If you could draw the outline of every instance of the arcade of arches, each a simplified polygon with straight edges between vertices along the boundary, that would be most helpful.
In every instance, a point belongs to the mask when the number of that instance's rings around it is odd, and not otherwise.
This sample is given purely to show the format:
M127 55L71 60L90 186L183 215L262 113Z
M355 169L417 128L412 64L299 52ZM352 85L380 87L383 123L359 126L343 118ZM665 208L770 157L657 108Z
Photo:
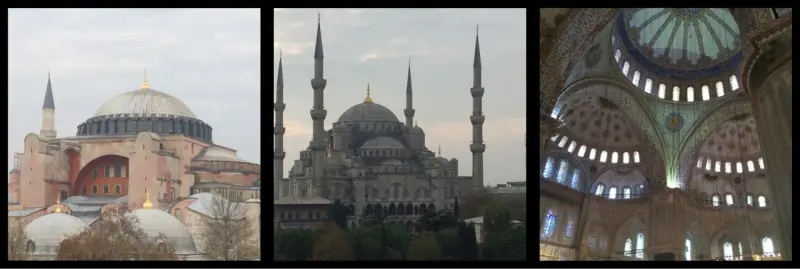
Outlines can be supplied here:
M792 260L791 186L792 166L791 114L792 60L792 14L790 8L656 8L588 9L540 8L540 168L540 260Z

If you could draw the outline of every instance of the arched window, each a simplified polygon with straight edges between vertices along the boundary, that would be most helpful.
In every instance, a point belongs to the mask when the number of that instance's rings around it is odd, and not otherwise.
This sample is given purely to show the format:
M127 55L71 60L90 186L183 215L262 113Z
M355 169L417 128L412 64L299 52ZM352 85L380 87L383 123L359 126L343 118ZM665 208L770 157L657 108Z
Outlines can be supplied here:
M638 151L634 151L633 155L634 161L634 163L638 163L640 162L640 158L639 153Z
M589 158L590 160L594 160L595 158L596 153L596 149L592 148L589 152Z
M680 95L680 88L678 86L674 86L673 89L673 101L679 101Z
M119 185L115 185L114 190L115 190L115 194L120 194L121 192L121 186Z
M92 194L97 194L98 189L97 185L93 185L92 188Z
M60 200L62 200L62 201L66 199L67 197L67 192L63 190L61 190L60 193Z
M635 71L632 79L632 83L636 86L639 87L640 75L639 70Z
M580 171L576 168L572 174L571 187L572 188L577 190L579 188L580 178Z
M694 88L692 87L688 87L687 90L687 101L690 102L694 102Z
M553 235L555 230L556 218L555 214L553 209L549 209L547 214L545 218L545 221L543 227L543 231L541 237L545 239L547 238L551 238Z
M645 258L644 257L644 236L643 232L640 231L637 235L636 250L636 258L641 259Z
M645 80L645 86L644 91L649 94L650 92L651 94L652 86L652 80L649 78Z
M109 189L108 185L103 185L103 192L104 194L108 194L109 193Z
M712 198L712 205L715 207L719 206L719 196L715 195L713 195Z
M725 242L723 245L723 251L724 259L727 260L732 260L733 256L733 247L731 243L729 242Z
M626 199L630 199L631 197L631 189L628 187L624 187L623 190L623 198Z
M750 172L751 172L755 171L755 167L753 161L751 160L747 162L748 170Z
M564 184L566 181L567 174L568 164L567 160L562 160L560 163L560 164L557 176L557 182Z
M758 197L758 206L762 208L767 206L766 201L766 199L763 195Z
M705 169L707 170L711 170L711 160L709 159L706 160L706 165Z
M553 159L550 157L549 156L546 160L543 172L542 174L544 178L549 178L552 176L553 168Z
M32 240L28 240L26 246L26 252L29 253L34 253L35 251L35 244Z
M724 91L723 83L721 82L717 82L716 85L717 96L720 97L724 96L725 92Z
M725 165L725 173L731 173L731 170L732 166L730 162L726 162Z
M577 145L575 141L572 141L569 146L567 150L570 154L571 153L573 152Z
M615 53L614 57L616 61L616 62L620 62L619 61L621 57L621 50L617 49Z
M587 146L584 145L580 146L580 147L578 151L578 155L579 157L583 157L585 155L586 151L586 147Z
M738 251L739 257L743 257L743 252L742 243L740 242L736 243L738 244Z
M568 240L572 238L573 234L574 224L572 220L569 220L566 227L565 232L565 239Z
M630 66L629 62L625 61L623 65L622 72L625 76L627 76Z
M765 169L763 158L764 157L762 157L758 159L759 167L761 169Z
M605 150L601 152L600 157L600 162L606 162L607 158L607 153Z
M715 164L715 172L721 172L721 163L720 161L716 161Z
M660 84L658 92L658 97L661 99L665 99L666 90L666 86L664 84Z
M743 171L743 167L741 162L737 162L736 165L736 172L738 173L742 173Z
M747 205L752 206L753 204L753 196L751 195L747 195Z
M81 194L84 195L87 193L87 188L86 186L82 186L81 190Z
M774 251L774 247L773 242L769 237L764 237L762 240L762 250L764 255L767 256L773 256L775 255Z
M560 136L558 135L554 135L556 136L551 137L551 141L556 142L558 137Z
M688 237L685 241L685 260L687 261L691 261L691 250L691 241Z
M701 89L702 90L701 95L702 93L702 100L705 101L709 100L710 98L709 86L703 85Z
M628 152L624 152L623 155L623 162L624 164L628 164L629 162L629 154Z
M613 163L617 163L618 161L618 154L617 152L613 152L611 158L611 162Z
M612 186L609 190L609 199L616 199L616 196L617 188Z
M699 158L698 156L697 168L702 168L703 157L701 155Z
M92 179L97 179L98 177L98 175L97 168L93 168L95 169L92 169Z
M565 135L558 144L557 146L561 148L563 148L566 144L568 138Z
M624 245L624 255L627 256L632 256L632 241L630 238L626 238Z
M726 194L725 199L726 199L726 203L728 206L732 206L733 204L733 198L732 194Z
M590 248L594 249L596 244L596 238L590 235L588 236L589 246Z
M562 106L560 106L556 105L551 113L551 118L556 119L558 119L560 112Z
M738 90L739 88L739 84L736 76L734 75L733 74L730 78L730 82L732 91Z
M604 191L604 186L603 184L599 184L596 189L595 194L595 195L602 196Z

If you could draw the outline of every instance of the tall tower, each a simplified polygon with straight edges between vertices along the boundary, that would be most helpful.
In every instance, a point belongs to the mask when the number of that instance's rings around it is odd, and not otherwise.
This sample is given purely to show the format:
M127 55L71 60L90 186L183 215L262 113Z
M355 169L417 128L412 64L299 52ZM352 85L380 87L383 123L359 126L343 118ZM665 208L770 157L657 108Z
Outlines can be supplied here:
M40 131L40 137L47 139L54 139L56 136L56 132L54 127L55 117L55 110L53 94L51 83L50 75L48 72L48 78L45 97L42 109L42 127Z
M273 184L274 200L279 199L281 195L280 187L283 179L283 161L286 154L283 147L283 136L285 132L285 128L283 124L283 112L286 106L283 102L283 90L284 86L283 82L282 61L282 53L279 60L277 84L276 102L274 105L275 114L274 139L275 144L274 155L274 177Z
M409 58L408 71L407 79L406 100L406 108L404 111L406 118L406 127L410 130L413 126L413 118L415 114L415 110L413 109L412 92L412 83L411 72L410 68L411 68L410 60Z
M470 90L473 100L473 112L470 118L470 120L473 126L473 140L470 149L473 154L473 179L472 186L474 190L484 186L483 177L483 152L485 151L486 147L483 141L483 137L482 126L485 120L485 117L482 112L482 97L484 93L484 89L481 82L481 61L480 54L478 33L476 27L476 39L474 59L473 70L473 86Z
M320 19L318 14L318 25L315 48L314 59L314 77L311 81L311 85L314 92L314 98L313 107L310 113L313 123L313 141L311 142L313 174L314 195L324 197L324 189L322 176L323 172L323 162L327 145L325 140L327 135L324 129L324 122L327 112L324 108L324 92L327 82L323 77L323 60L324 58L321 33Z

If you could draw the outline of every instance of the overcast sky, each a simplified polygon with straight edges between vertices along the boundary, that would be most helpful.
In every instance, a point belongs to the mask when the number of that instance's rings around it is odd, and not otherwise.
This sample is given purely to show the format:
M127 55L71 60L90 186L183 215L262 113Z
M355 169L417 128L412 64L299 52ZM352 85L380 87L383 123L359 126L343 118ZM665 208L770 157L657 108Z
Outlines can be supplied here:
M8 77L9 114L8 167L13 168L13 152L22 152L25 134L38 133L41 128L41 110L46 87L48 70L52 73L52 81L56 110L56 128L59 137L74 136L80 123L93 116L102 103L116 95L139 88L143 79L143 70L147 67L149 84L152 88L183 100L198 118L210 124L214 130L214 143L238 150L238 157L260 164L260 82L261 78L260 11L256 9L9 9Z
M492 184L525 180L525 149L524 145L526 104L526 11L522 9L332 9L321 9L321 18L325 60L325 77L328 82L325 92L325 106L328 112L325 122L326 130L348 108L363 101L367 82L371 83L373 101L391 109L400 120L404 121L404 114L407 66L410 56L412 64L415 118L426 133L427 147L435 152L440 144L444 157L460 160L459 175L471 176L472 157L469 148L472 137L470 117L472 110L471 88L476 25L480 25L480 42L485 93L483 100L483 110L485 115L484 134L487 147L484 158L486 184ZM283 50L283 59L286 109L284 119L286 127L285 148L287 154L283 169L288 171L301 150L307 148L311 135L312 121L309 114L313 101L310 80L313 76L313 53L317 21L317 9L275 9L273 84L277 79L278 50Z

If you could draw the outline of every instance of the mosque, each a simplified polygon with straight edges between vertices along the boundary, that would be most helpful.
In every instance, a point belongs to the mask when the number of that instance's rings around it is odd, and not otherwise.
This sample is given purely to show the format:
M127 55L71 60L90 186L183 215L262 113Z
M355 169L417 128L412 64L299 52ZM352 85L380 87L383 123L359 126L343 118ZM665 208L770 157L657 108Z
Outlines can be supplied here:
M650 8L596 9L543 8L540 12L540 200L540 260L609 260L626 261L649 260L792 260L792 101L792 8Z
M313 107L310 113L313 124L313 137L307 148L300 152L300 159L294 161L287 177L283 175L285 153L283 147L283 112L287 107L283 100L283 77L282 58L279 62L276 93L275 146L274 205L278 208L285 208L289 205L329 204L333 201L338 201L349 208L348 225L358 225L363 218L372 216L379 212L390 222L402 224L411 232L417 218L426 212L452 208L456 197L484 185L483 172L483 154L485 147L482 136L482 128L485 118L482 111L481 59L478 38L476 34L473 68L473 85L469 92L474 99L471 118L473 139L470 149L473 154L473 176L458 176L458 159L448 159L427 149L424 130L414 123L415 110L413 106L411 67L408 68L404 115L406 120L402 123L392 111L372 99L368 85L365 100L344 111L328 130L325 126L324 92L327 82L323 75L323 47L321 30L319 21L314 54L314 77L310 81L314 92ZM276 224L306 218L306 214L295 212L276 213ZM309 213L307 218L317 218L321 215Z
M138 219L140 227L150 236L165 235L178 253L194 259L202 257L204 247L202 219L215 216L209 208L218 195L227 203L234 203L243 210L235 214L252 219L257 226L254 241L258 245L260 230L260 165L238 158L235 150L214 143L212 125L199 119L181 100L163 92L150 89L146 77L140 89L122 93L103 103L94 115L79 125L74 136L58 137L54 127L56 110L52 83L48 77L42 113L42 130L38 133L29 133L24 140L24 152L14 154L14 168L10 171L8 209L9 222L21 223L28 239L26 251L36 259L53 259L61 240L92 226L104 212L124 208Z

